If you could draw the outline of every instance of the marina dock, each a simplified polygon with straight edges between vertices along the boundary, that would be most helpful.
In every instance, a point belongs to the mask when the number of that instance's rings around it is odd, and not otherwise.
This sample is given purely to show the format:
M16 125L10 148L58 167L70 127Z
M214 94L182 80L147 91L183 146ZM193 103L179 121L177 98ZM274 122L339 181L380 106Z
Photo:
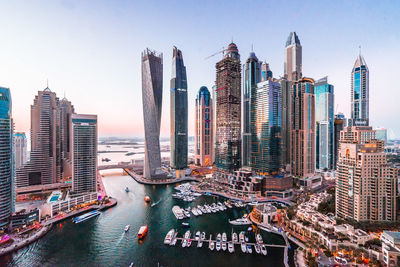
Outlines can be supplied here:
M289 246L285 245L270 244L260 243L253 243L245 242L246 246L248 245L252 245L253 246L257 244L266 246L267 247L288 248L287 247ZM193 242L197 242L201 240L192 239L192 238L187 239L182 237L177 237L175 238L179 241L188 240L190 239ZM241 245L241 242L234 242L230 240L227 240L226 243L231 242L235 245ZM210 240L208 239L202 240L204 242L202 243L210 242ZM211 240L211 242L216 242L216 240Z

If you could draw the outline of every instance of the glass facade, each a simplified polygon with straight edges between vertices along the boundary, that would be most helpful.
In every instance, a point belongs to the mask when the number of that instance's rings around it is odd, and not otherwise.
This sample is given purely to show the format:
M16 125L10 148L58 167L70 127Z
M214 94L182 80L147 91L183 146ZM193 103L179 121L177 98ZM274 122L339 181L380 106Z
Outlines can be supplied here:
M351 118L349 121L350 126L369 126L369 71L365 61L363 57L359 55L355 63L352 71L351 80Z
M14 170L13 147L13 133L12 110L12 106L10 90L7 88L0 87L0 231L8 227L10 221L10 217L14 210Z
M170 83L170 111L171 121L170 119L171 127L170 129L171 133L171 153L170 166L175 169L183 169L187 167L188 159L188 108L187 87L186 68L184 65L182 52L174 46L173 50L172 69L172 77Z
M334 89L333 85L327 83L327 77L319 80L315 83L315 109L316 131L316 168L321 170L328 169L333 169L334 165Z
M260 67L261 65L256 56L254 52L251 52L249 57L246 62L243 66L243 91L242 108L243 112L242 123L242 166L250 166L251 140L251 118L255 103L255 97L257 83L260 82Z
M269 80L258 83L255 91L253 97L254 98L251 113L251 142L250 165L257 174L264 175L268 175L273 174L278 171L281 166L281 90L280 83Z
M213 134L213 109L211 96L209 90L203 85L200 89L196 99L196 109L195 142L195 161L196 165L205 166L211 166L213 163L213 147L214 143Z

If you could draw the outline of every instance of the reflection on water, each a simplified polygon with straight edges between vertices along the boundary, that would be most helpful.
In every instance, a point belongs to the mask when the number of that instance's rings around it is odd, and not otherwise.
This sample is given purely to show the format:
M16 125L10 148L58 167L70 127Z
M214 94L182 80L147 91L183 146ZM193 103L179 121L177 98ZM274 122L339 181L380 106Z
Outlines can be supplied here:
M18 252L0 259L0 266L128 266L133 261L136 266L157 266L158 263L163 266L283 266L283 250L278 248L269 248L267 256L242 254L238 245L233 255L226 251L210 251L206 245L201 248L192 247L183 249L180 242L174 247L164 245L163 240L167 232L172 228L177 229L181 237L185 230L174 216L171 210L174 205L179 205L185 207L214 202L219 199L211 197L201 197L192 203L187 203L171 198L174 186L145 186L137 183L128 176L108 176L103 179L107 192L118 200L118 206L105 211L101 215L79 224L74 224L69 220L63 222L55 227L43 238ZM232 231L239 232L248 228L244 226L233 226L228 223L228 219L235 219L250 211L242 209L234 209L215 214L209 214L184 220L190 223L191 231L203 231L214 236L218 233L226 232L229 240ZM281 237L273 234L263 233L263 238L265 243L285 244ZM148 234L142 242L138 242L137 232L141 225L149 226ZM149 195L156 205L146 204L144 200L144 195ZM132 226L125 234L124 229L128 223ZM130 188L130 192L125 192L126 185ZM254 242L254 234L249 239ZM292 258L294 250L289 250Z

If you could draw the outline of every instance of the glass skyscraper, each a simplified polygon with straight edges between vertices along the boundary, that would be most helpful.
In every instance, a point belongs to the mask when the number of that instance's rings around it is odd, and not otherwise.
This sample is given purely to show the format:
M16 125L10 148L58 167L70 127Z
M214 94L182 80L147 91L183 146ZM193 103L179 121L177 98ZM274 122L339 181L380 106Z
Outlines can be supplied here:
M160 139L159 141L160 133L160 129L162 105L163 73L163 65L162 54L158 54L157 52L146 49L142 54L142 90L143 112L145 136L145 152L144 177L149 178L160 178L165 176L161 169Z
M97 115L76 114L72 114L71 119L71 130L70 141L72 153L72 188L74 193L80 193L97 192L97 119Z
M369 71L365 61L360 53L354 65L351 76L351 118L349 121L350 126L369 126Z
M268 175L273 174L278 171L281 166L281 92L280 83L270 80L258 83L253 96L254 99L251 112L251 142L250 165L257 174L264 175Z
M328 169L328 170L333 169L334 165L334 86L328 83L327 77L325 77L315 82L314 91L315 89L315 109L316 131L316 168L321 170Z
M243 64L243 91L242 108L243 112L242 123L242 166L250 166L251 139L251 117L255 99L254 97L256 90L257 83L260 82L261 68L261 64L253 51L250 55L245 64Z
M214 161L213 157L214 139L213 135L214 133L213 129L214 125L213 120L213 100L211 99L211 95L206 86L202 86L199 91L196 99L196 103L195 134L195 164L201 166L211 166Z
M240 168L241 154L241 69L239 52L237 47L234 43L230 43L223 59L216 64L216 134L215 159L216 167L221 170L226 171L232 171Z
M170 117L171 129L170 127L171 135L171 152L170 167L177 169L183 169L187 167L188 159L188 106L187 87L186 68L183 61L182 52L174 46L173 48L172 71L172 76L170 84Z
M17 169L26 163L27 157L27 140L26 136L24 132L17 132L15 133L14 134L14 152L15 158L14 156L15 162L15 169Z
M284 77L289 81L295 81L299 80L302 76L302 47L299 39L296 32L291 32L287 40L285 48L285 54L284 73Z
M14 211L14 171L13 148L13 132L12 109L12 104L10 90L7 88L0 87L0 231L1 231L7 228L9 224L11 215Z

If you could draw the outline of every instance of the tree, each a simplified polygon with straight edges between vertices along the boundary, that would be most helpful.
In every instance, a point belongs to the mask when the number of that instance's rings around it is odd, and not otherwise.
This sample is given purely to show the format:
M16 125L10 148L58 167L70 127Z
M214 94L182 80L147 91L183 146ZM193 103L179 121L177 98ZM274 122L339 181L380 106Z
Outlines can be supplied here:
M330 251L332 250L326 249L328 250L324 250L324 254L329 258L333 256L332 252Z

